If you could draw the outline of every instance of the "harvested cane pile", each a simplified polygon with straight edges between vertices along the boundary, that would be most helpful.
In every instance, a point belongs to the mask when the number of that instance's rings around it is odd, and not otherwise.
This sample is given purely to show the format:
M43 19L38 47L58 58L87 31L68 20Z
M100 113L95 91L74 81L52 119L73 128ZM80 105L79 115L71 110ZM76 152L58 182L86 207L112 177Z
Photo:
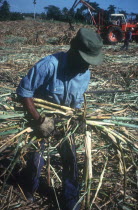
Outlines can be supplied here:
M61 167L59 166L60 158L56 148L64 141L68 139L71 144L73 134L75 137L75 142L77 149L77 155L79 170L79 176L81 187L80 201L83 209L137 209L138 207L137 197L138 179L138 167L137 163L138 151L138 140L137 140L134 132L138 127L138 117L120 116L120 112L111 112L104 109L94 109L91 104L88 98L84 95L84 107L79 111L67 107L54 104L38 99L34 99L35 104L42 116L43 115L53 115L59 118L61 120L55 125L59 132L57 138L50 136L45 143L47 149L44 154L44 157L47 162L47 167L43 169L42 176L45 181L50 185L53 190L53 196L50 205L47 199L46 201L46 196L41 197L36 193L36 200L35 204L27 204L27 209L60 209L60 199L59 192L61 188ZM39 150L39 142L42 140L36 136L34 129L28 123L28 116L21 105L16 99L16 94L11 94L0 95L2 100L1 105L0 117L1 123L1 133L0 150L1 154L0 158L2 171L1 176L1 209L23 209L25 205L26 199L20 186L16 181L16 173L19 173L26 164L26 158L30 151ZM9 181L11 178L17 186L9 185ZM3 166L8 162L7 167Z
M69 43L71 39L76 33L79 28L83 26L83 24L75 24L74 31L70 30L70 27L68 23L53 21L44 21L46 22L30 20L26 20L24 21L5 21L3 25L3 22L0 22L0 45L3 46L7 46L12 45L17 46L33 45L37 45L52 44L56 45L61 44L69 44Z

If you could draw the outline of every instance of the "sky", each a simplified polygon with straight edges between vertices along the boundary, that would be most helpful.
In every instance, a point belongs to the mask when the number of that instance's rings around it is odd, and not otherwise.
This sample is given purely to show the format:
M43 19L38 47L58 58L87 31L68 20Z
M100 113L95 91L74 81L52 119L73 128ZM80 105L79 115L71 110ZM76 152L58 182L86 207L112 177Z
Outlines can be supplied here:
M116 11L117 13L117 10L124 10L128 13L134 12L132 13L138 13L138 0L101 0L93 0L95 1L90 0L90 2L95 2L99 4L100 8L107 9L109 5L113 5L117 7ZM35 9L37 13L41 13L45 11L44 8L50 5L53 5L58 7L61 9L65 7L66 7L69 9L71 8L75 0L36 0L36 9ZM34 6L33 1L35 0L6 0L9 2L10 6L10 11L14 11L23 13L26 12L33 12L34 10Z

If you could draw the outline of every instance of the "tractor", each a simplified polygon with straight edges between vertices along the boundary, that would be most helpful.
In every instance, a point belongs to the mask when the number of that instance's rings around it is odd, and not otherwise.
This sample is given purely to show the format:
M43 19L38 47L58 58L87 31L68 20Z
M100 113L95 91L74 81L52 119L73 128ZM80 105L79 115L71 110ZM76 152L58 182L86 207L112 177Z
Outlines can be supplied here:
M103 39L105 43L110 44L115 44L122 41L125 37L125 32L129 29L131 28L132 30L132 39L136 41L138 44L138 23L131 23L127 22L124 14L111 14L109 19L108 23L104 24L103 15L103 11L105 10L102 10L102 14L99 13L98 16L99 18L98 23L96 22L94 18L93 11L95 12L95 9L88 3L83 0L75 0L75 1L71 9L71 10L77 7L78 4L81 3L86 6L90 15L92 24L96 27L97 34L98 33L99 33Z
M105 41L106 43L111 44L116 44L117 42L121 42L125 37L125 32L129 29L133 30L132 31L132 39L136 41L138 44L138 23L131 23L127 22L124 14L111 14L110 17L108 25L104 26L100 26L98 29L98 33L100 33L102 37Z

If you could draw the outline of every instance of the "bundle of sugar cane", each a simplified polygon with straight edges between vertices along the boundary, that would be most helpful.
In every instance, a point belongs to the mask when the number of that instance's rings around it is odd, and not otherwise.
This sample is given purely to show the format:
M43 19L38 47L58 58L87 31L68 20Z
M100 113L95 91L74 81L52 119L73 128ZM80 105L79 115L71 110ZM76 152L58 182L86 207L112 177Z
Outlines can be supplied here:
M83 109L78 112L78 113L73 109L69 107L63 106L56 104L40 99L38 99L34 98L35 105L40 108L39 110L41 114L45 114L49 113L53 115L54 114L58 115L56 114L62 115L68 119L60 122L62 123L56 125L57 127L60 126L66 126L67 123L73 130L73 125L71 119L75 119L77 122L77 127L79 127L82 123L81 119L80 121L80 116L82 116L82 120L84 120L86 124L85 125L85 131L88 125L90 130L92 130L96 128L96 131L102 135L108 136L108 141L114 145L119 149L118 144L118 139L120 142L121 148L123 145L123 149L127 144L127 146L133 148L136 152L138 149L138 147L136 143L136 139L133 135L128 132L127 135L123 132L125 134L122 134L122 130L119 126L119 122L114 120L115 121L105 122L103 121L108 118L106 115L101 117L92 117L92 120L86 113L85 119L83 119L84 115L84 110ZM27 135L27 133L34 132L32 128L26 126L28 121L27 120L26 115L24 115L24 110L22 106L20 110L21 111L16 111L16 106L12 107L12 110L8 105L4 106L9 108L1 114L0 115L0 119L4 121L2 121L2 125L0 129L1 133L0 136L2 137L3 141L1 141L0 146L0 150L1 152L5 150L8 146L15 145L18 141L19 136ZM3 144L4 138L8 137L9 135L9 140L4 143ZM138 127L135 125L133 125L133 129L134 128ZM77 133L76 129L73 131ZM115 128L117 123L117 129ZM103 119L101 122L101 118ZM122 124L122 125L124 126L123 122ZM111 116L110 119L112 119ZM137 120L137 118L134 119ZM80 135L79 132L78 135ZM23 140L22 143L24 142Z
M72 116L73 115L75 111L74 109L69 107L63 106L49 102L48 101L36 98L32 99L34 100L34 103L36 107L41 108L48 110L49 110L49 113L54 113L61 114L67 116L71 115L69 116Z
M118 117L106 115L101 115L91 116L87 115L87 110L85 110L86 113L84 118L84 109L81 109L77 112L76 110L69 107L63 106L49 102L45 100L34 98L34 103L38 110L41 114L47 114L47 113L52 115L55 114L62 115L68 119L70 118L79 119L78 123L80 122L81 124L80 117L81 115L83 120L85 120L86 124L90 126L97 127L97 129L102 130L102 132L108 133L110 129L105 126L111 127L120 126L136 128L137 130L138 126L137 125L129 123L128 122L129 121L138 121L138 118L122 117ZM22 106L20 106L20 111L18 111L17 101L13 101L12 107L5 103L2 104L6 110L7 111L1 111L0 114L0 118L2 121L2 125L0 130L1 132L1 136L7 135L11 133L11 134L16 133L19 131L21 132L24 128L26 129L25 125L27 121L26 115L24 110ZM22 124L23 122L24 126L22 128ZM128 121L126 122L128 123L124 123L124 121Z

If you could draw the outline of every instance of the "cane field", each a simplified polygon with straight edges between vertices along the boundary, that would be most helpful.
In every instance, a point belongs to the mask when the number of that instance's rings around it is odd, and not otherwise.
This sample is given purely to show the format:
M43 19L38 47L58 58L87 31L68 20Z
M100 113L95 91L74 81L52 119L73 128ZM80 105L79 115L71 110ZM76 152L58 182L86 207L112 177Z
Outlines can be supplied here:
M81 27L93 27L90 25L74 24L74 31L70 30L68 23L48 21L45 22L29 20L22 21L6 21L0 22L0 209L24 209L57 210L61 209L63 200L62 195L62 166L59 154L57 149L63 141L68 139L71 145L73 134L75 137L75 142L77 150L77 159L79 172L80 196L81 210L89 209L98 210L107 210L111 209L118 210L134 210L138 209L138 43L131 42L129 50L125 51L120 51L121 43L114 45L103 45L104 61L100 66L90 66L91 74L91 79L88 90L84 95L84 103L82 109L77 111L68 107L52 104L42 100L34 99L35 104L39 112L43 115L51 115L62 120L57 124L58 136L50 136L45 142L44 158L46 162L41 174L39 190L35 193L35 199L34 203L28 202L18 181L19 175L25 166L29 152L39 150L41 138L38 138L33 129L28 122L28 116L17 99L16 93L16 89L21 79L36 62L47 55L61 51L67 51L69 48L69 43L71 39Z

